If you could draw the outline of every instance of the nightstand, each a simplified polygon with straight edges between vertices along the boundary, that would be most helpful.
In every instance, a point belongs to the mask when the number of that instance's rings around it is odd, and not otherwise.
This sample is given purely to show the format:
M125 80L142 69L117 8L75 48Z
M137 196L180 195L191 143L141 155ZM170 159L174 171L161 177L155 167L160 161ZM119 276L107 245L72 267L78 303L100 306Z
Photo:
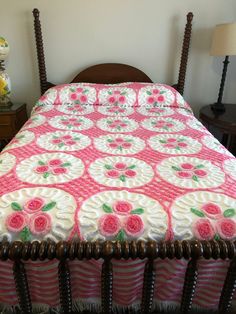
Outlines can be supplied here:
M7 142L9 142L15 135L20 129L27 120L27 117L26 104L20 103L22 104L14 104L10 107L8 108L0 107L0 148L4 148L1 146L5 146Z
M221 132L222 138L221 142L228 150L234 154L236 153L235 150L236 127L236 104L225 104L225 112L216 112L211 109L211 105L204 106L200 111L200 119L207 128L210 129L212 127Z

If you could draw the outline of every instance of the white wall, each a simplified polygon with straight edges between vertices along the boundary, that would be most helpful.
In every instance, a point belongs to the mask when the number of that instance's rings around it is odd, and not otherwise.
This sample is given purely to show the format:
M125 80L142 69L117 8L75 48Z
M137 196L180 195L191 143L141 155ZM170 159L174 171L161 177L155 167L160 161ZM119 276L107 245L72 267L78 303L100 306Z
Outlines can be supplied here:
M222 68L222 58L216 58L209 56L209 50L213 27L220 23L236 21L236 0L230 0L107 0L0 0L0 34L8 40L11 48L11 52L7 61L7 69L12 81L13 91L12 100L17 101L27 101L29 109L40 95L33 27L32 8L37 7L41 12L41 16L44 38L48 75L48 79L55 83L69 82L77 72L93 64L105 62L118 62L130 64L143 70L156 82L174 83L177 77L183 33L185 22L185 15L189 10L194 12L194 21L192 41L185 93L185 97L190 103L196 114L202 105L214 102L217 98ZM224 101L236 103L236 56L231 58L227 79Z

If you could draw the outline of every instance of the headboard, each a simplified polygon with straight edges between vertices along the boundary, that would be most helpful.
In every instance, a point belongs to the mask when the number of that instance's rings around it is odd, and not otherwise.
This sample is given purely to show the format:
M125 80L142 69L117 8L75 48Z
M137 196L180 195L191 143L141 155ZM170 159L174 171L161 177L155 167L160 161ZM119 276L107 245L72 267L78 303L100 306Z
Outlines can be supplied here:
M116 63L106 63L104 64L100 64L94 65L86 69L81 72L73 79L71 83L81 82L94 83L107 83L112 84L126 82L143 82L152 83L152 80L142 71L136 68L129 65ZM47 75L45 58L41 25L39 14L40 15L39 10L35 8L33 11L34 19L34 24L35 34L37 53L39 72L41 92L42 95L49 87L56 86L47 80ZM180 65L179 70L178 83L172 86L179 92L183 94L184 90L187 66L190 43L191 37L193 13L189 12L187 15L187 20L185 28Z

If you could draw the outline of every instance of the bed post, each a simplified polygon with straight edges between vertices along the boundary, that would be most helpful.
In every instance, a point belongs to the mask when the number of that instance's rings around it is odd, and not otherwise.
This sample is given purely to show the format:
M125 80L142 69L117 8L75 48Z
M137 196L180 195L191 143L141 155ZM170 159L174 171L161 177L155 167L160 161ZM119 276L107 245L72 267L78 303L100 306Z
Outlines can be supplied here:
M188 57L190 44L192 28L193 13L191 12L190 11L187 15L187 22L185 28L183 43L182 48L182 52L180 65L179 72L177 87L178 92L183 95L184 90L186 73L187 67Z
M48 85L47 78L45 60L44 53L43 40L41 27L41 23L39 18L39 14L40 14L39 10L35 8L33 11L34 19L34 25L36 44L37 54L39 71L40 83L41 90L41 94L42 94L48 89Z

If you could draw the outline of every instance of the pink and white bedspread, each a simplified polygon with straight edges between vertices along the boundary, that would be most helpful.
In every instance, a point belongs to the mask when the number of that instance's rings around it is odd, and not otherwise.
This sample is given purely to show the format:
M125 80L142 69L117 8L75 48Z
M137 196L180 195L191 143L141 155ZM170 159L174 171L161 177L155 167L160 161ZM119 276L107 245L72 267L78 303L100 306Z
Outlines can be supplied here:
M78 238L86 240L108 240L140 239L145 240L194 239L236 239L236 160L206 129L194 116L189 106L173 88L159 84L126 83L117 85L75 84L57 86L47 91L34 106L31 117L21 130L0 155L0 239L29 241L50 239L56 241ZM100 283L101 261L81 262L71 262L72 289L75 306L88 308L100 302ZM28 262L26 266L29 279L32 301L42 307L55 307L59 305L58 285L56 277L56 261L46 262ZM144 261L114 261L114 302L118 306L140 303ZM181 298L186 261L157 261L156 303L164 305L178 304ZM200 307L216 308L228 262L215 262L213 269L211 261L201 261L198 287L194 304ZM9 262L0 264L0 300L2 304L17 305L17 299ZM46 285L41 285L42 278Z

